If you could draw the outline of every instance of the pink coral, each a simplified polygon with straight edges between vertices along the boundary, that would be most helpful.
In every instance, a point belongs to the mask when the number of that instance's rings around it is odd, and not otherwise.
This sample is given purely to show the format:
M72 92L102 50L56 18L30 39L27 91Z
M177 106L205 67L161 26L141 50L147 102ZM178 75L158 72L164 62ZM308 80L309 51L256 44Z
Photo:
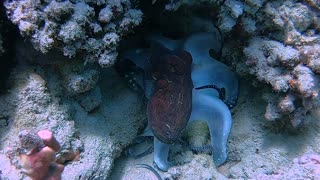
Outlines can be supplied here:
M21 144L25 145L35 140L42 139L41 145L42 143L46 146L40 148L36 143L31 143L33 146L29 152L20 154L20 160L23 170L23 172L33 180L41 180L45 179L52 180L61 180L61 175L64 169L64 166L56 163L56 152L60 150L60 145L53 135L52 131L46 130L42 130L35 134L29 132L20 134L19 139L20 137Z

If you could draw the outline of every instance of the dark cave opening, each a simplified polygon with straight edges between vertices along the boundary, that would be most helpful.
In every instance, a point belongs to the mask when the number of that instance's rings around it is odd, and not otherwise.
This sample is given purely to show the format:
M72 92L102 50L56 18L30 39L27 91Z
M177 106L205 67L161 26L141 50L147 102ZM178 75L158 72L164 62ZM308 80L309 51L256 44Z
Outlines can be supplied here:
M20 37L19 31L17 27L12 24L7 18L5 10L3 3L1 3L0 8L0 33L2 37L3 44L2 44L4 52L0 54L0 93L1 93L5 92L8 88L8 80L10 73L11 69L16 66L15 57L15 42L18 37Z

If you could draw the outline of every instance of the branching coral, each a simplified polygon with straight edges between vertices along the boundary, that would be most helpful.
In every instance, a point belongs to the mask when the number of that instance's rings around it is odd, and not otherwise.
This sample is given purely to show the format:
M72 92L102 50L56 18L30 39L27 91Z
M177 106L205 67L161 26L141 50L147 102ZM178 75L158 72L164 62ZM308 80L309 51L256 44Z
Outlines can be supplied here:
M43 1L24 0L20 1L9 1L5 2L7 13L11 21L18 26L22 35L31 40L35 48L45 53L53 49L59 49L64 52L64 56L73 57L79 54L85 55L85 62L98 62L101 66L106 67L113 65L117 57L116 48L121 37L132 31L133 27L137 26L142 20L142 12L136 9L132 9L131 1L127 0L115 1L116 0L106 1L55 1L57 0Z

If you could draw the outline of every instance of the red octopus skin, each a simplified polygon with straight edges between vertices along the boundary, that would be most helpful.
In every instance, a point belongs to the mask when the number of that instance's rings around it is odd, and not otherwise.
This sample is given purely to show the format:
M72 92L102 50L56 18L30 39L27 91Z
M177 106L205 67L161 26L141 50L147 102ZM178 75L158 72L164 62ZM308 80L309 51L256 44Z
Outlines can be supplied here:
M168 144L176 141L180 137L188 122L191 113L192 105L192 91L193 85L191 77L191 71L192 57L187 51L175 52L168 52L156 57L152 62L152 75L157 80L155 90L148 103L147 107L148 121L154 135L156 137L161 141Z

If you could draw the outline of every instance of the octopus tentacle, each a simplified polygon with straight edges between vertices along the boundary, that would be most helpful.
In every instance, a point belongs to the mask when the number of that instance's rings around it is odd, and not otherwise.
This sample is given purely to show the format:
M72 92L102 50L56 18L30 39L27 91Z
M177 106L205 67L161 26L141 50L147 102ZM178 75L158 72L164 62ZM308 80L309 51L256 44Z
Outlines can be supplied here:
M170 144L167 144L163 143L155 137L154 138L154 162L159 169L163 171L167 171L169 167L171 167L172 165L173 164L168 161L169 151Z
M219 35L212 33L198 33L188 37L185 41L184 46L184 50L188 51L192 56L193 59L192 76L194 87L198 87L210 84L213 84L219 87L225 87L225 103L231 108L235 106L237 101L238 93L238 79L235 73L231 71L229 67L222 63L211 57L209 51L212 50L218 53L221 49L221 38Z
M203 32L201 33L196 33L192 35L185 40L183 49L191 54L192 54L193 60L193 64L198 65L204 64L208 62L209 61L213 61L217 62L215 59L211 58L209 51L212 50L217 53L220 53L222 45L221 40L221 36L217 34L208 32Z
M211 140L211 144L213 148L213 153L212 151L213 159L214 163L218 166L222 164L226 161L227 157L227 140L231 129L232 123L232 119L231 114L228 108L225 103L216 97L212 97L206 94L201 91L193 89L193 98L192 111L190 119L190 122L196 120L202 120L207 122L209 128Z
M189 149L194 152L197 153L212 153L213 149L211 145L206 145L202 146L189 146Z
M219 88L218 86L214 85L204 85L206 86L197 87L194 89L199 90L209 88L215 89L218 93L219 94L219 98L222 100L225 100L225 88Z
M148 99L150 98L154 90L155 82L152 78L150 73L151 71L150 51L146 49L136 48L134 49L130 49L126 51L121 55L120 59L123 61L127 60L129 61L135 65L134 69L131 69L131 72L138 72L140 73L135 73L135 77L134 78L138 80L134 82L136 86L136 90L137 89L141 90L144 94L144 96Z

